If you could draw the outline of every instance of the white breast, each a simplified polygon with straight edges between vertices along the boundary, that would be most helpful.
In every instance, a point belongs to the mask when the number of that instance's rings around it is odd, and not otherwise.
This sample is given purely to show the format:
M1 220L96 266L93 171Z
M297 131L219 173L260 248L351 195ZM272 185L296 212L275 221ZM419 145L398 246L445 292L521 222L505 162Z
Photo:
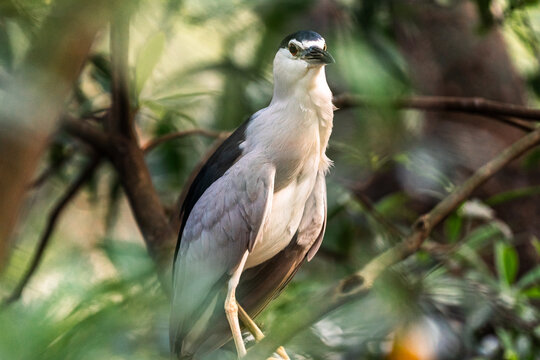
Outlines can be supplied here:
M296 232L303 214L305 204L313 189L316 177L316 172L313 172L314 176L308 176L292 182L287 186L273 195L272 207L270 215L263 229L263 236L255 245L252 251L249 255L245 267L248 268L253 267L273 257L287 246Z
M245 153L256 152L275 166L276 172L274 185L277 191L273 194L271 212L264 225L262 238L258 239L247 259L245 268L253 267L275 256L289 244L297 230L303 215L305 204L311 194L319 171L325 171L330 163L324 154L332 127L333 112L332 95L326 81L323 68L309 69L301 82L279 87L277 78L271 105L257 113L252 119L246 130L246 140L242 147Z

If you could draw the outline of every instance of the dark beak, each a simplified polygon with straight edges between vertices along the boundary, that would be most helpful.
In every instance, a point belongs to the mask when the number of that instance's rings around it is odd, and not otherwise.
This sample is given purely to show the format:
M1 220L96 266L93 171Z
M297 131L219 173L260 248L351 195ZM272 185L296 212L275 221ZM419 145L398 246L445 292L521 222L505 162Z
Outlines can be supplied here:
M305 50L301 57L303 59L307 61L308 63L316 65L330 64L335 62L334 58L327 52L317 47L313 46Z

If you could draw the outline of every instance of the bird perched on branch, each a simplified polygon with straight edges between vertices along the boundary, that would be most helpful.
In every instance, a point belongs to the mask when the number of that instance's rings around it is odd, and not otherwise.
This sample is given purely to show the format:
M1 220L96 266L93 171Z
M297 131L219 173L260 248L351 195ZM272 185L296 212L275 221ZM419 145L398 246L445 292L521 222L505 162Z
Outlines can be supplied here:
M198 359L228 342L232 335L239 358L246 354L238 316L239 308L243 321L258 340L262 335L251 320L285 287L305 259L310 260L320 247L326 224L326 190L325 175L331 163L325 154L333 123L332 93L327 85L324 66L335 61L327 50L325 41L318 33L311 31L300 31L286 37L281 43L273 61L274 91L270 104L253 115L243 124L219 147L202 168L191 185L182 208L182 222L174 261L172 310L170 328L171 350L178 359Z

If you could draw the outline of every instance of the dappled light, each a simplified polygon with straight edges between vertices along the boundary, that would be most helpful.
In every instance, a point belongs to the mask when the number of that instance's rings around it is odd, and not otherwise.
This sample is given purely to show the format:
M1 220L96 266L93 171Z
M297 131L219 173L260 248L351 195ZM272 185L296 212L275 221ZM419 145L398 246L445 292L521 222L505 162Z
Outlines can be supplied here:
M251 115L269 105L274 92L273 62L283 37L301 30L315 30L327 44L305 58L323 67L335 104L332 133L326 153L332 162L326 175L326 203L323 242L314 258L306 252L271 297L250 314L239 312L247 359L267 359L282 345L292 360L383 359L387 360L538 359L540 348L540 5L536 1L492 0L420 1L382 0L137 1L7 0L0 7L0 359L171 359L170 331L171 299L184 298L173 292L173 260L190 187L214 151ZM207 300L205 282L212 283L218 255L231 255L233 248L208 246L210 256L188 272L185 289L204 292L188 299L211 303L224 312L219 293ZM232 340L195 360L237 359L237 347ZM222 206L235 189L228 187L216 195L214 208ZM212 314L201 314L196 332L207 326ZM248 323L249 314L264 334L262 339ZM287 56L300 57L303 50L293 45ZM200 222L212 222L208 210ZM263 195L249 193L249 202ZM333 113L328 92L328 115ZM252 164L246 173L259 171Z

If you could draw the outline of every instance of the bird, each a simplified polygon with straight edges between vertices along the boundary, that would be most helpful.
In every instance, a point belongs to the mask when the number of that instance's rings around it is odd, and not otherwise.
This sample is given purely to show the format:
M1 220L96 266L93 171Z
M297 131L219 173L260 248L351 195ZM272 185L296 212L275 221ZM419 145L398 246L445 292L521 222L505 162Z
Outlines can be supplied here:
M245 311L248 322L253 320L286 286L305 260L311 260L320 247L326 227L327 206L325 177L332 163L325 154L333 124L333 112L332 93L326 80L325 65L335 62L327 47L324 38L315 31L303 30L286 36L281 42L273 60L274 90L269 105L253 114L221 144L202 167L190 186L181 209L181 225L174 257L170 333L171 352L176 359L202 359L233 339L239 359L247 353L242 336L238 313L239 309Z

